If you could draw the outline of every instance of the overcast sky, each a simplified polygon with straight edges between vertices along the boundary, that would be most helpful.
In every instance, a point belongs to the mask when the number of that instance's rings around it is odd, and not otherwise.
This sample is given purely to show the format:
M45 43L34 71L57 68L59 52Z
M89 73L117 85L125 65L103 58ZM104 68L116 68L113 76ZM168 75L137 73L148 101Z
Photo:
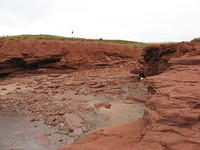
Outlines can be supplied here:
M71 32L73 29L75 37L114 39L120 39L136 41L153 42L176 41L187 41L200 36L200 0L0 0L0 35L32 34L50 34L66 36L71 36Z

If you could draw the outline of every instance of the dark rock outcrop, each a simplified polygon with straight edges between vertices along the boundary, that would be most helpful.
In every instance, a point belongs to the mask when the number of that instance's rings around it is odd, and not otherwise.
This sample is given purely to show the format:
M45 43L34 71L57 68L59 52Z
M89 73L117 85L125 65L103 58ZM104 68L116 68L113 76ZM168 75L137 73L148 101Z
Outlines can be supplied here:
M141 69L142 69L144 73L146 76L150 76L157 75L165 71L166 71L169 66L169 64L168 62L170 58L174 58L183 56L184 55L195 55L200 53L198 50L198 49L194 43L190 43L182 42L183 43L172 44L154 45L144 48L144 51L142 55L144 59L140 60L141 65L142 63L143 68L138 68Z

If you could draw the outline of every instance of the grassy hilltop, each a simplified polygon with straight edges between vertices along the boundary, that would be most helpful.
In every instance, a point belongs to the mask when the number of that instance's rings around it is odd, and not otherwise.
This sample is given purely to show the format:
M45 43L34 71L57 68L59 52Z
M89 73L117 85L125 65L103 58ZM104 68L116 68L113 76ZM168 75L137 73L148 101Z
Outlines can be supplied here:
M121 44L130 45L142 46L146 46L150 45L148 43L138 42L133 41L119 40L115 40L101 39L103 38L97 39L92 39L82 38L72 37L74 38L70 37L68 37L53 35L41 34L37 35L25 34L24 35L20 35L8 36L1 36L0 38L9 39L24 38L29 38L44 39L53 39L68 40L78 40L87 41L85 40L90 41L96 41L109 42Z

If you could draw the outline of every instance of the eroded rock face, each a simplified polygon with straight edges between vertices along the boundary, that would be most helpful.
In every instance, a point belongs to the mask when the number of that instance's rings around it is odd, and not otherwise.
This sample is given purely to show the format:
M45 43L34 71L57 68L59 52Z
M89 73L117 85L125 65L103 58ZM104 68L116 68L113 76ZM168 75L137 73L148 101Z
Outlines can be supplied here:
M124 134L118 129L114 128L119 131L116 136L112 130L114 137L106 136L102 137L103 132L99 131L101 135L93 133L84 139L68 147L65 147L61 150L92 150L94 149L109 150L113 149L118 150L171 150L200 150L200 75L200 43L196 42L189 43L185 43L161 45L152 46L144 49L143 62L143 70L146 76L151 76L144 79L145 83L149 85L154 94L151 98L144 100L146 103L145 113L142 120L143 125L133 124L133 128L138 132L135 134L136 131L131 131L126 124L122 125L124 129L132 132L132 135L137 135L137 138L133 137L129 137L130 139L123 140L123 146L118 145L118 142L112 143L115 139ZM131 146L128 140L133 140ZM110 130L105 128L104 132ZM140 130L137 126L141 126Z
M147 102L147 106L154 106L152 107L146 107L146 114L145 118L148 120L149 124L145 131L143 139L133 148L136 150L140 149L145 150L163 149L178 150L198 150L200 146L200 96L199 92L200 88L200 78L199 74L200 72L200 68L199 63L195 63L200 60L200 56L191 56L191 57L171 59L169 63L171 67L168 68L168 71L156 76L154 76L147 78L146 82L152 86L156 90L156 94Z
M146 76L150 76L157 75L165 71L166 71L169 66L168 62L170 58L175 58L180 57L184 55L199 55L200 53L198 50L197 44L190 42L191 43L181 42L183 43L173 44L154 45L144 48L143 57L143 59L139 62L143 65L141 66L143 67L138 69L142 69L144 73Z
M62 150L199 150L200 146L200 96L199 92L200 88L200 42L157 45L148 47L144 49L143 59L141 60L143 71L147 78L143 81L149 85L149 89L154 95L150 97L139 97L132 95L126 95L130 87L134 88L132 84L126 84L133 80L127 72L122 72L123 68L128 70L132 63L127 62L138 57L141 53L133 51L133 47L121 46L113 44L104 44L97 42L93 43L89 42L65 41L26 39L21 39L17 40L0 40L0 75L5 75L15 72L28 69L69 68L80 68L101 67L119 65L115 66L117 71L105 70L98 72L91 69L92 75L86 71L80 73L77 77L75 73L69 77L60 77L57 75L35 78L34 81L23 81L29 86L22 89L16 85L16 90L9 93L9 87L6 86L1 89L1 94L8 93L0 99L6 99L1 106L1 109L12 106L9 100L18 108L30 110L34 112L44 112L45 121L51 125L58 125L64 129L66 123L72 136L82 134L84 127L82 127L83 120L76 114L72 114L71 110L91 111L90 107L85 106L86 102L94 97L98 94L115 96L113 95L123 95L124 103L130 104L134 101L137 101L146 103L145 113L143 118L131 123L127 123L106 128L95 132L69 146L63 147ZM72 108L70 109L61 108L66 105L56 105L62 101L69 101L68 105ZM54 103L48 100L49 96L53 99L57 99L58 103ZM45 141L42 143L48 144L48 139L42 139L38 141ZM72 97L65 95L66 91L70 92ZM113 103L110 109L104 109L107 111L116 107ZM84 104L79 106L77 102L77 99ZM37 94L46 94L47 98L42 96ZM86 95L94 94L92 98ZM129 86L121 89L123 85ZM70 102L74 97L76 101ZM97 103L92 103L92 108ZM119 108L118 113L121 109L122 103ZM10 95L13 98L7 99ZM108 89L105 85L110 85ZM36 98L31 98L33 94ZM25 100L21 101L18 97ZM125 61L127 66L123 65ZM14 96L16 99L12 101Z
M40 73L46 72L52 69L57 70L63 71L68 70L68 71L82 68L103 67L117 65L125 63L133 59L136 60L137 57L140 56L141 50L140 52L141 47L122 45L118 44L101 42L91 41L60 40L46 39L28 39L21 38L17 39L0 39L0 76L5 76L11 73L34 70Z
M167 149L172 150L198 150L200 146L200 101L199 97L200 97L199 91L200 87L200 75L199 77L200 69L200 54L199 56L200 47L199 43L179 43L181 44L164 45L146 48L144 52L144 71L146 75L150 76L145 81L148 85L154 89L154 95L151 99L147 101L146 106L146 112L144 118L149 124L143 131L143 136L141 140L138 144L134 145L133 150L156 150L154 149L165 150ZM150 53L151 55L147 55Z
M145 124L143 120L140 119L136 121L109 127L96 131L86 137L88 138L85 138L80 141L68 146L64 146L58 149L59 150L131 150L135 143L137 143L141 137L141 135L140 134L145 126Z

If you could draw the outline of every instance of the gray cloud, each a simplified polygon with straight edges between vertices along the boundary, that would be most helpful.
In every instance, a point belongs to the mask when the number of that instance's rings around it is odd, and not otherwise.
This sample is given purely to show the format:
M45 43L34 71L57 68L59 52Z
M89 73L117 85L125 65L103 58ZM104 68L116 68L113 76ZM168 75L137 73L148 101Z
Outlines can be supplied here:
M52 3L53 5L52 0L11 0L1 0L0 3L0 23L6 25L7 23L11 25L15 25L28 22L30 21L34 21L41 20L47 17L49 16L47 15L51 15Z
M102 1L96 0L0 0L0 34L22 34L26 33L37 34L43 33L64 35L65 36L70 36L70 31L74 30L76 36L91 38L100 38L123 39L141 41L147 41L151 42L156 41L175 41L190 40L195 37L200 36L200 19L199 21L200 13L200 0L170 0L166 1L160 0L153 0L149 1L145 0L100 0Z

